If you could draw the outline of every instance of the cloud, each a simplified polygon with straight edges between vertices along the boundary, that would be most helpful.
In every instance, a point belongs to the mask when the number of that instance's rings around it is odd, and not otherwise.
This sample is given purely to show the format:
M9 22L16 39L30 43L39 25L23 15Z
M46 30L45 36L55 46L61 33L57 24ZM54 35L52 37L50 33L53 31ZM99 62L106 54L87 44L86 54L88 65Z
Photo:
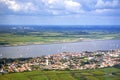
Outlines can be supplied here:
M81 7L83 6L80 4L80 3L72 1L73 0L65 0L64 2L66 10L72 12L79 13L84 12Z
M82 11L81 7L82 5L78 2L71 0L42 0L46 7L50 10L47 11L50 12L57 15L57 14L61 14L61 13L65 14L74 13L81 13Z
M113 13L120 12L120 11L118 11L120 8L120 0L0 0L0 14L11 15L17 15L21 14L24 15L48 15L52 16L56 15L60 16L58 15L77 15L75 14L79 15L92 14L94 13L94 15L98 13L103 14L109 12L111 12L112 10Z
M14 1L7 0L3 0L3 1L8 7L10 9L14 11L19 11L20 9L20 5L19 5Z
M15 1L16 0L0 0L0 4L1 3L7 6L7 8L13 11L14 12L18 12L29 13L27 12L31 13L36 11L36 9L33 3L29 2L24 3Z
M20 14L27 14L25 13L30 14L32 13L37 14L42 14L46 15L44 14L53 15L68 14L75 13L79 13L83 12L82 8L81 7L82 5L78 2L71 0L25 0L27 1L21 0L0 0L0 4L4 4L4 5L6 8L7 6L6 11L4 9L0 9L4 11L2 12L6 12L8 9L8 11L16 14L20 13L18 14L22 13ZM12 11L9 11L10 10Z
M120 13L119 9L120 11L120 4L119 6L120 2L119 0L98 0L96 3L96 4L93 11L92 10L93 14L100 15L111 15L109 16L113 15L116 16L120 16L119 13Z
M119 0L108 1L106 0L107 1L99 0L98 0L96 5L94 6L97 8L115 8L119 6Z
M114 11L111 9L96 9L95 12L98 13L110 12Z

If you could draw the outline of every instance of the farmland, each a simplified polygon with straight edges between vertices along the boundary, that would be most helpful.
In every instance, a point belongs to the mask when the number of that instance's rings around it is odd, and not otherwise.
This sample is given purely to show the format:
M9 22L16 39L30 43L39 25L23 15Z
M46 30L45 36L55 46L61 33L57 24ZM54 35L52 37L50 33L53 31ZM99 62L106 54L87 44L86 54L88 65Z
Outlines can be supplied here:
M51 70L47 71L43 70L39 70L30 72L14 73L4 74L5 75L0 75L0 80L120 80L119 75L120 77L120 69L118 68L112 67L110 68L97 69L93 70L85 70L71 71L67 70L69 71L59 71Z
M18 45L35 44L58 43L69 42L73 42L89 40L101 40L120 39L120 31L119 33L120 29L119 26L85 26L87 27L81 26L27 26L11 25L6 25L2 26L1 24L0 29L0 45Z

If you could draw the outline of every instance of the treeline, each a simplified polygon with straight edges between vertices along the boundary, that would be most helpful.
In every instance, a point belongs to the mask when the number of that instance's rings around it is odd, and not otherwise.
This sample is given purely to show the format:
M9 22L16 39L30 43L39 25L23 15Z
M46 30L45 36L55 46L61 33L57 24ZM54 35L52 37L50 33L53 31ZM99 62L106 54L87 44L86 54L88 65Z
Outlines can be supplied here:
M6 65L8 63L12 63L18 61L28 61L33 58L31 57L27 58L1 58L0 61L0 68L1 66L2 65Z

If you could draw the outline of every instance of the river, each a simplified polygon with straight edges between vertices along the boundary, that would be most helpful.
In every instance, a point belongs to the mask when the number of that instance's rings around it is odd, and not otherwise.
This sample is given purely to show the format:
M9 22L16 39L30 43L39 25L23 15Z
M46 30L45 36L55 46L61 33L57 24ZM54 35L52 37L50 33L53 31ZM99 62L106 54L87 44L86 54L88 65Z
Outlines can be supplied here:
M96 40L98 41L93 40L91 41L76 42L74 43L67 43L51 44L47 44L33 45L17 46L1 47L0 48L0 57L3 58L11 58L26 57L35 57L45 55L53 54L63 52L76 52L89 51L104 50L120 49L120 40Z

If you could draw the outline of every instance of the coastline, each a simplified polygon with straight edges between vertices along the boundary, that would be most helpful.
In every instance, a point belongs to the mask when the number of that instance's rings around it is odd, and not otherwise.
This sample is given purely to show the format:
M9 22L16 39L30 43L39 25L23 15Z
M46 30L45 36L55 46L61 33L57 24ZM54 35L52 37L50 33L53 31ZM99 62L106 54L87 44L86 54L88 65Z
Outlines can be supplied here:
M120 49L120 40L92 40L92 41L90 40L88 41L75 42L69 43L71 42L67 43L62 43L46 44L48 43L44 44L36 44L16 46L10 46L2 47L1 45L0 50L1 53L0 57L14 58L21 57L35 57L44 55L53 54L64 52L77 52L90 51L105 50L113 50Z
M96 41L100 41L111 40L120 40L120 39L91 39L87 40L81 40L73 41L59 42L45 42L47 43L43 42L31 42L33 43L29 42L17 44L4 45L0 45L0 47L11 47L22 46L35 45L45 45L58 44L71 43L84 42Z

